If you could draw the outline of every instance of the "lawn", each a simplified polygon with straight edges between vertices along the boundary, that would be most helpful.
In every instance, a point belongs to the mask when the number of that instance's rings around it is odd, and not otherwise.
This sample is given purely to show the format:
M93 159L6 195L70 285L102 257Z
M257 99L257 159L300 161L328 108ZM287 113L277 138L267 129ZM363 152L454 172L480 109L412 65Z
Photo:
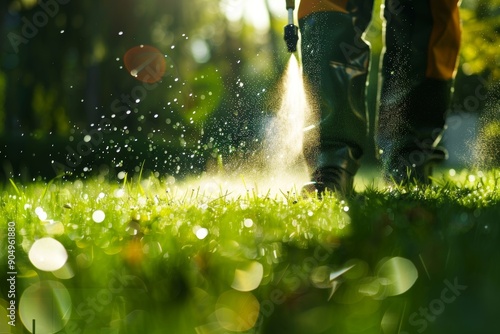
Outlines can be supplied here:
M394 187L366 186L352 198L342 199L331 195L319 200L314 197L303 198L296 188L272 190L251 184L241 178L233 189L210 179L181 184L152 176L140 175L130 179L124 174L113 180L98 177L73 181L56 179L48 183L38 182L24 185L13 180L3 185L0 200L2 214L0 255L2 287L0 298L0 333L226 333L495 333L500 329L498 318L500 288L500 245L498 233L500 210L499 171L479 172L453 171L437 179L432 187Z

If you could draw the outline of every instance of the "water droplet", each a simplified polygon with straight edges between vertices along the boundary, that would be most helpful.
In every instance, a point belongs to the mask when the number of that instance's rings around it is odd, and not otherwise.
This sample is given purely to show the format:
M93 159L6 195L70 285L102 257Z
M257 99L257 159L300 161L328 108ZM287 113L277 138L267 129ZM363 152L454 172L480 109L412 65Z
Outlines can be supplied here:
M124 189L120 189L122 188L115 190L114 195L116 198L120 198L124 196L125 192Z
M161 246L159 242L155 241L149 241L144 244L142 248L144 254L148 254L150 256L157 256L161 255L163 251Z
M248 218L244 219L244 223L243 221L245 227L249 228L253 226L253 220Z
M34 242L29 251L29 258L33 265L40 270L47 271L54 271L59 269L66 263L68 256L66 250L62 244L58 241L49 237L39 239Z
M129 223L126 229L126 232L130 235L137 235L140 230L140 225L135 221L133 221Z
M48 216L46 212L41 207L37 207L35 210L35 214L37 215L39 219L43 221L47 220L47 216Z
M200 227L196 228L195 229L195 234L197 238L201 240L207 237L208 233L208 229Z
M92 218L94 222L98 223L102 223L104 221L105 217L105 213L101 210L97 210L92 214Z

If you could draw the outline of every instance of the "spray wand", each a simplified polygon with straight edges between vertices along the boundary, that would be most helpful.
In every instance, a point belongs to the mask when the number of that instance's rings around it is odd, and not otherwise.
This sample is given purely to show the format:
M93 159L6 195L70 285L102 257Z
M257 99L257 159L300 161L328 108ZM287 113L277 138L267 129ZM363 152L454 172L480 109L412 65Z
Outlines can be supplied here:
M298 33L298 27L294 24L293 13L295 6L295 0L286 0L286 6L288 13L288 24L284 28L284 39L287 46L288 52L292 53L297 51Z

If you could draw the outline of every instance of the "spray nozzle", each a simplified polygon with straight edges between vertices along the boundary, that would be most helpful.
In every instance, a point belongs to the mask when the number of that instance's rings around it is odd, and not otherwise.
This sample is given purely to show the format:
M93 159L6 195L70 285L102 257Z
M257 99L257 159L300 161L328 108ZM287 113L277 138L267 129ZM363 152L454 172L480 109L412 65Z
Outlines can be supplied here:
M298 27L296 26L292 23L293 24L289 24L284 27L284 39L286 43L288 51L288 52L292 53L297 51L298 33Z
M284 39L287 46L288 52L292 53L297 51L298 33L298 27L294 25L293 15L293 11L295 7L295 0L286 0L286 6L288 13L288 24L284 28Z

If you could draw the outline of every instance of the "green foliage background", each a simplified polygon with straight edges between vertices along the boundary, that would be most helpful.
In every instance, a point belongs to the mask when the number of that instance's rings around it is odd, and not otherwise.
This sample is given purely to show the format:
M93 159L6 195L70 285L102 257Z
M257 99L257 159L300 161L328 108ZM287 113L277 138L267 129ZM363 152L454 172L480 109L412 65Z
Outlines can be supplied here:
M122 67L122 57L127 49L140 44L151 44L163 51L173 62L174 67L165 79L160 89L155 90L141 103L139 114L145 115L145 121L129 120L130 127L145 122L145 128L152 128L154 121L146 118L149 113L164 112L162 108L178 94L177 88L169 88L174 77L180 78L182 93L200 95L217 88L208 101L184 97L184 106L178 105L172 114L173 122L190 120L185 116L200 108L193 123L186 122L187 132L204 126L209 115L220 113L219 117L234 113L260 114L265 107L265 98L255 102L255 93L266 87L269 92L280 76L287 58L282 38L282 28L285 23L285 8L279 11L278 0L267 0L260 2L267 8L266 29L259 28L240 12L245 1L233 0L192 0L188 1L160 0L71 1L58 7L55 15L27 42L14 46L13 35L22 36L23 18L33 23L33 15L42 10L35 0L7 0L0 5L0 25L2 29L2 47L0 77L0 105L1 133L5 135L20 133L34 133L38 136L44 136L51 132L67 136L74 127L86 127L101 116L110 114L110 102L120 94L129 92L137 84ZM465 76L483 75L492 80L500 79L498 67L499 26L498 9L500 4L498 0L464 0L462 4L463 38L460 72ZM371 41L374 54L373 66L377 68L379 54L382 48L381 21L377 11L367 37ZM210 53L203 60L197 59L192 49L194 41L204 43ZM217 74L196 82L195 78L215 69ZM248 83L242 91L235 92L238 78ZM376 80L372 80L370 96L376 97Z

